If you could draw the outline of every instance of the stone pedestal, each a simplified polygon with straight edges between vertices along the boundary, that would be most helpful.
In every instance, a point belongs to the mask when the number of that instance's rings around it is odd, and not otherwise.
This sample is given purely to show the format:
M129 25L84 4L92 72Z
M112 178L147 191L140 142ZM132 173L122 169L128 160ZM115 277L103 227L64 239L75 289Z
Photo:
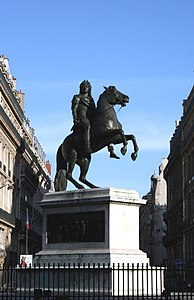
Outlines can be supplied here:
M35 255L35 262L42 264L54 264L84 264L111 264L126 264L149 263L147 255L139 249L139 206L146 203L141 199L136 191L132 190L113 188L109 188L101 188L47 193L41 202L41 206L43 210L43 227L42 250Z

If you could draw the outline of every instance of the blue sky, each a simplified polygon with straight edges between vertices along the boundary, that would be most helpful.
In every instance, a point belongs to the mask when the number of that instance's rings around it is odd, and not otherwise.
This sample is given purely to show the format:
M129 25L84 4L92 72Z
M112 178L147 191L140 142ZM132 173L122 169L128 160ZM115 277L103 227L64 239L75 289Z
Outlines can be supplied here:
M35 129L35 133L52 165L52 173L55 174L55 157L58 146L69 133L72 125L71 106L72 95L78 93L80 81L87 79L92 83L92 93L96 102L104 86L114 85L130 97L130 103L117 114L126 134L132 133L136 136L140 149L138 159L134 162L129 158L133 147L129 141L128 152L124 158L120 153L120 145L116 147L116 153L121 156L120 160L109 159L107 151L103 150L93 155L88 175L88 179L100 187L106 187L110 186L137 190L142 197L150 188L150 176L157 171L163 157L167 157L169 152L169 142L175 128L175 120L181 119L182 111L182 101L187 98L193 85L194 73L194 44L193 40L194 26L194 0L176 0L85 0L27 1L21 0L15 1L11 0L5 2L1 8L1 34L0 53L9 58L11 72L17 79L17 90L22 89L25 93L25 114L31 121L31 126ZM78 170L73 174L78 178ZM70 184L67 189L74 189Z

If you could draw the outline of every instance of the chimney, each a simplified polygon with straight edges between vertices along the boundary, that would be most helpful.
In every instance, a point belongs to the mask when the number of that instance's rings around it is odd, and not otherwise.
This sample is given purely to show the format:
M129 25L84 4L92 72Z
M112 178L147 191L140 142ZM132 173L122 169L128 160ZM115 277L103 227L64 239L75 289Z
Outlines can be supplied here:
M46 163L46 167L48 171L49 175L51 175L51 164L49 160L47 160Z

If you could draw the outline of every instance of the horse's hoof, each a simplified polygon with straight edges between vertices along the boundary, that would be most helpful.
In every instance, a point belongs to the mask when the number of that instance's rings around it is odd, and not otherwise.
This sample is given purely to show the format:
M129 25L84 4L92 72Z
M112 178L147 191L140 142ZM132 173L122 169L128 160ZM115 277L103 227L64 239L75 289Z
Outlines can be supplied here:
M121 150L120 150L122 155L125 155L127 151L126 147L122 147Z
M137 157L137 153L132 153L131 156L132 160L135 161Z
M80 185L76 188L80 189L84 189L86 188L82 185Z
M110 153L110 158L120 159L120 157L119 157L113 152L114 153Z

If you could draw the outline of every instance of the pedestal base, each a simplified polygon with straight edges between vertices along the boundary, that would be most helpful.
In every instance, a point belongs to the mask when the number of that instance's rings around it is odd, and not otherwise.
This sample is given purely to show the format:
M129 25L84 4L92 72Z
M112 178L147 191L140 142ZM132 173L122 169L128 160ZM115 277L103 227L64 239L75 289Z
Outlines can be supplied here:
M106 250L102 251L100 250L93 249L87 250L68 251L64 250L59 251L41 251L37 253L35 259L37 264L44 265L53 264L58 265L69 264L73 265L75 263L76 265L80 264L81 265L85 264L88 265L88 264L93 265L93 264L98 265L98 264L103 265L103 264L107 265L120 264L120 265L124 264L126 265L149 264L149 260L146 254L140 250L117 251L106 252Z
M136 191L123 189L109 188L99 189L81 190L49 193L45 195L41 203L43 210L43 235L42 250L35 255L35 262L42 264L63 264L111 264L146 264L150 262L146 254L139 249L139 206L146 203L141 199Z

